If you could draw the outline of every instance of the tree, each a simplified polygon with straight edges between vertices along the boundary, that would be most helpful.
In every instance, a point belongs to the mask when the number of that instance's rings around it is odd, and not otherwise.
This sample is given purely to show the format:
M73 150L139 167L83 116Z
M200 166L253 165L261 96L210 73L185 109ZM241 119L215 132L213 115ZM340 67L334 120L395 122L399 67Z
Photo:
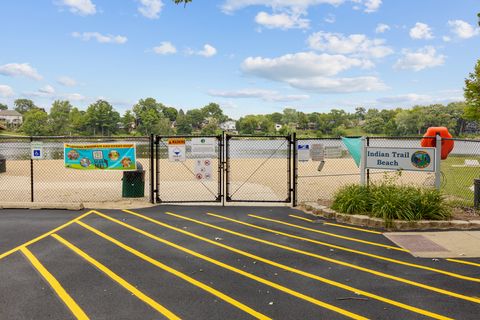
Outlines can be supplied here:
M62 101L56 100L58 101L54 101L50 110L51 128L52 134L57 135L64 135L68 133L69 129L69 116L72 109L73 108L69 101Z
M285 108L283 111L283 116L282 121L284 124L297 123L298 121L298 114L296 110L292 108Z
M24 121L21 128L22 131L31 136L44 136L49 134L48 114L44 111L37 108L35 108L28 111L24 113Z
M276 112L268 115L267 116L273 123L278 124L282 124L282 121L283 117L282 113Z
M8 108L8 106L4 104L0 103L0 110L7 110Z
M193 110L188 110L186 114L188 118L191 122L191 124L193 127L193 128L198 130L201 129L202 124L205 119L204 114L201 110L197 109L191 109Z
M464 117L469 120L480 120L480 60L478 60L475 66L474 70L465 81L464 95L466 104L465 110Z
M384 130L385 124L384 120L380 117L368 117L365 122L364 129L367 133L378 134L383 132Z
M188 5L186 4L193 1L191 0L173 0L175 3L176 4L184 3L184 6Z
M77 108L73 107L69 115L69 129L70 135L75 134L86 134L87 132L87 122L86 113L85 111L81 111Z
M35 103L31 100L27 99L17 99L14 101L15 109L16 111L22 114L23 114L33 109L39 108L34 104Z
M153 98L148 98L146 99L142 99L133 107L133 111L135 115L137 124L138 131L142 134L147 135L154 133L156 124L164 117L162 111L165 107L160 103L159 103Z
M164 107L162 111L163 115L168 118L168 119L173 122L174 120L175 122L178 112L175 108L171 107Z
M184 135L188 135L192 133L192 127L191 122L185 114L183 110L181 109L180 109L177 116L176 121L176 126L177 134Z
M212 118L216 119L218 123L222 123L228 119L228 117L224 115L223 111L219 105L215 103L210 103L202 108L201 111L203 112L204 118Z
M110 135L116 132L120 121L120 116L107 101L99 100L92 104L87 108L86 115L86 122L91 132L95 135L101 133L102 136L106 134Z
M135 117L132 112L131 110L127 110L121 120L123 126L126 133L131 133L135 126Z
M259 127L259 120L257 116L253 115L248 115L244 117L243 117L238 120L236 125L239 132L243 134L253 134Z

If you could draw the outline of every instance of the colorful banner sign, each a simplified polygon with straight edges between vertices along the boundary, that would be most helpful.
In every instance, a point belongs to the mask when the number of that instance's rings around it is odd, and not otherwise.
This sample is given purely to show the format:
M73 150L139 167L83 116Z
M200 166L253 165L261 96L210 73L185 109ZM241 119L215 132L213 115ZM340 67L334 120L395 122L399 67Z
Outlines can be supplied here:
M127 171L136 170L136 147L134 143L124 143L120 144L64 144L64 160L66 168L82 170L116 170Z

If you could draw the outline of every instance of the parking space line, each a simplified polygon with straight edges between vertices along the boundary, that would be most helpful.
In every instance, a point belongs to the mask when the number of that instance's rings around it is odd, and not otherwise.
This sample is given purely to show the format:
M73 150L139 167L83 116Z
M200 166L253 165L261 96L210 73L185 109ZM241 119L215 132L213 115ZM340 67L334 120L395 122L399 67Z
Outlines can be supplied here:
M241 221L216 214L211 213L207 213L208 215L216 217L239 224L251 227L257 229L280 235L291 238L321 245L361 255L367 256L373 258L411 267L425 270L433 272L464 280L475 282L480 282L480 279L466 276L443 270L407 262L395 259L373 254L366 252L345 247L331 244L308 238L302 237L272 229L266 228L253 224L248 223Z
M57 234L52 234L51 236L74 252L101 271L113 280L123 287L129 291L139 299L169 319L179 320L180 318L167 309L145 294L139 290L134 286L116 274L111 270L107 267L68 241Z
M258 319L268 320L270 318L258 312L225 294L201 282L196 280L185 274L158 261L135 249L104 233L97 229L83 222L79 221L76 223L99 236L138 257L161 269L170 273L202 289L247 313Z
M297 253L333 263L355 269L381 277L404 283L431 291L461 299L477 303L480 303L480 298L472 297L435 287L427 285L414 281L395 276L371 269L362 267L338 260L319 255L314 253L294 248L258 238L220 227L207 223L193 219L184 217L170 212L165 212L165 214L190 220L202 225L206 226L244 238L276 247L289 251ZM150 218L146 217L144 218L150 221Z
M96 214L115 223L123 226L131 230L141 234L149 238L177 249L225 269L241 275L245 277L266 285L293 296L334 312L338 313L353 319L368 319L364 317L322 301L281 285L237 268L184 247L161 238L141 229L135 227L119 220L99 212L95 211ZM137 216L138 214L129 210L122 210L125 212ZM144 218L154 223L156 220L146 217Z
M338 224L326 222L324 222L321 224L325 225L343 228L353 230L369 233L381 235L384 233L376 231L361 228L349 226ZM310 222L314 222L314 220L303 217L298 216L294 215L289 215L290 217L306 221Z
M199 235L170 225L153 219L146 219L147 217L137 213L136 216L161 226L211 244L247 257L296 274L312 279L352 292L404 309L436 319L450 319L450 318L425 310L418 308L396 301L361 290L338 282L282 264L256 255L206 238ZM189 221L192 219L179 216L179 218Z
M479 267L480 267L480 264L479 263L475 263L468 261L453 259L446 259L447 261L452 262L459 263L463 264L468 265Z
M37 237L27 242L8 251L2 254L0 254L0 260L21 249L39 241L49 236L50 235L59 231L78 221L91 214L94 211L89 211L85 213L76 218L75 218L60 226Z
M33 254L27 247L23 247L19 249L23 254L26 258L45 280L55 292L58 296L77 319L82 320L90 319L81 308L66 291L58 281L42 264Z
M328 232L314 229L293 224L283 221L259 216L251 214L248 214L248 216L257 219L276 223L288 226L295 228L304 230L329 236L338 238L350 241L376 246L398 251L409 252L408 250L398 247L368 241L350 237L340 235L333 233Z

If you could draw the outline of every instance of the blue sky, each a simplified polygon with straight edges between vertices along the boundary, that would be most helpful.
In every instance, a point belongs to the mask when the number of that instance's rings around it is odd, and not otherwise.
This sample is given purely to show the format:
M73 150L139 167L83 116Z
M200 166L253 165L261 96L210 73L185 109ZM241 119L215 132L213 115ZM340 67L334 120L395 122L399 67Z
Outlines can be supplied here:
M70 99L74 105L84 108L97 99L107 99L122 113L141 98L152 97L167 105L186 110L217 101L233 119L251 113L269 113L292 107L305 112L325 112L333 108L340 108L350 111L359 106L380 108L409 107L416 104L441 103L462 100L464 80L480 56L480 33L476 15L480 8L479 0L262 0L229 0L215 1L195 0L185 8L165 0L1 0L0 17L4 29L0 36L0 102L11 105L16 98L29 98L47 110L54 99Z

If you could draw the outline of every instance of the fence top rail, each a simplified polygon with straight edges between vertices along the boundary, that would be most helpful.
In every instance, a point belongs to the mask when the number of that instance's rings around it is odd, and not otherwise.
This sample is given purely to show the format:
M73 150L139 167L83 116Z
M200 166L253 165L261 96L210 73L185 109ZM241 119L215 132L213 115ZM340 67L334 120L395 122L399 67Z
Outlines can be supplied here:
M226 137L227 139L238 138L257 138L284 139L289 139L292 137L288 135L287 136L281 135L245 135L247 134L241 135L228 135L227 133Z
M221 139L221 135L157 135L157 139L161 139L176 138L214 138Z

